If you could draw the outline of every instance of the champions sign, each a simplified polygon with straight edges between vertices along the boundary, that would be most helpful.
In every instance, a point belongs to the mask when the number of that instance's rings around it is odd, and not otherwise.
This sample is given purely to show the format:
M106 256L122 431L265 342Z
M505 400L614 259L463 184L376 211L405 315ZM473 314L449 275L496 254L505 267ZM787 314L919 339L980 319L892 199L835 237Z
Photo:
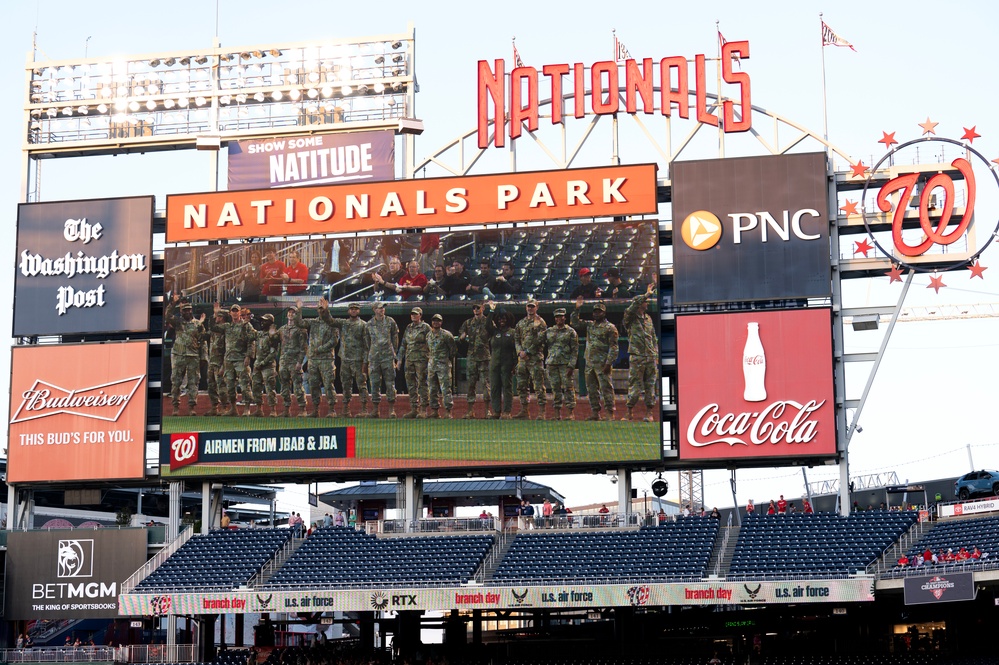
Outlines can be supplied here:
M49 346L21 346L12 348L12 358L7 481L12 483L87 480L141 479L144 475L146 401L147 341Z

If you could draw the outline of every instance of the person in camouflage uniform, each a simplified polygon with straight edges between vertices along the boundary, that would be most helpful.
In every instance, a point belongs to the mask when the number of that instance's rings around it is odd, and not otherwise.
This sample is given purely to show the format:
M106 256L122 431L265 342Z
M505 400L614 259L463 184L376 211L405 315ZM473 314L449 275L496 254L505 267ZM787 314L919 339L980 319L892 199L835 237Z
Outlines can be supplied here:
M429 349L427 345L427 336L431 329L430 325L421 320L423 311L421 307L414 307L411 312L411 322L405 329L399 352L399 356L405 361L405 377L411 406L411 410L405 414L403 418L426 418L424 411L429 403L427 376L427 371L429 356Z
M653 320L647 312L649 299L654 297L656 285L649 283L646 293L636 296L625 310L622 323L628 337L629 365L627 407L627 415L621 420L632 420L634 407L643 395L646 408L645 421L651 422L655 421L655 413L660 408L657 402L657 385L660 380L660 363L658 341Z
M366 324L359 316L361 308L359 303L351 303L348 307L348 319L333 318L327 309L320 309L320 316L340 332L341 340L339 352L340 361L340 376L343 395L342 413L344 417L350 417L349 404L352 398L354 383L356 383L361 402L359 417L366 417L368 394L364 365L368 354L368 341L365 335Z
M606 320L606 306L599 302L593 305L593 321L581 320L579 314L583 301L583 297L577 297L575 304L575 308L570 317L570 323L575 329L584 331L586 342L584 353L585 368L584 375L591 412L587 420L601 420L601 397L608 419L612 419L614 414L614 392L611 378L612 364L618 355L618 329L614 324Z
M514 330L518 359L516 372L518 392L520 397L521 409L514 419L530 419L529 408L529 396L531 383L533 382L539 408L537 420L545 420L546 392L544 380L544 347L547 324L537 313L538 303L533 298L526 303L527 315L517 323Z
M228 397L225 389L224 367L225 345L225 333L211 331L208 338L208 375L207 379L210 408L205 416L218 416L229 409ZM228 321L228 314L224 311L219 311L214 316L214 323L223 324Z
M395 381L395 371L398 366L397 350L399 346L399 328L395 320L385 315L385 303L377 302L372 305L375 314L367 323L364 333L368 350L368 355L361 372L369 376L372 407L369 414L369 418L378 418L381 388L383 384L389 406L388 418L396 418L395 407L396 394Z
M326 311L328 307L328 301L321 296L318 306L320 317L306 320L302 316L303 302L301 298L296 300L297 309L293 323L299 328L308 331L308 345L307 349L309 386L312 399L312 411L306 416L318 418L323 387L325 388L328 406L328 416L333 417L335 408L336 394L334 382L336 374L333 353L340 334L330 323L331 318Z
M516 340L512 326L513 318L511 313L503 310L496 311L496 303L487 301L486 305L489 309L485 330L490 339L490 413L489 417L493 419L511 418L513 398L513 376L517 360Z
M565 420L573 420L573 413L576 403L575 391L573 378L578 356L578 336L575 330L566 324L566 310L562 308L554 309L555 325L546 331L546 343L548 351L546 365L553 394L553 403L555 420L562 420L562 404L569 410Z
M430 409L428 414L429 418L440 418L439 410L441 405L441 393L443 393L443 404L446 411L445 419L452 419L453 400L451 370L453 361L457 354L457 344L452 332L443 329L443 318L441 314L434 314L431 323L431 330L427 336L427 344L429 352L428 368L429 398Z
M483 304L477 302L472 305L473 316L462 323L459 329L458 341L467 341L468 347L466 358L466 374L468 382L467 395L467 410L463 418L468 419L475 418L474 407L477 391L477 386L481 382L483 386L483 401L488 403L490 394L489 381L489 362L490 358L489 337L485 332L486 318L483 313Z
M279 362L279 373L283 406L282 417L290 417L290 407L293 394L297 404L299 414L306 412L306 401L303 383L302 370L308 343L308 333L294 324L294 320L298 310L294 307L288 307L286 315L286 323L278 329L281 347Z
M225 353L223 366L224 372L226 396L230 406L222 415L233 416L238 415L236 408L236 397L237 387L241 388L245 398L253 394L248 379L248 369L251 363L254 330L249 323L249 310L245 310L234 304L229 310L233 321L225 323L213 322L210 328L212 332L222 333L224 337ZM217 302L214 307L216 316L222 310Z
M255 332L254 361L252 375L253 403L248 411L248 415L264 416L263 402L266 395L271 417L277 417L277 394L276 390L277 364L277 359L280 343L280 337L274 325L274 316L268 313L262 316L262 330Z
M180 297L175 292L163 315L166 323L174 332L174 341L171 351L171 400L174 415L180 415L180 400L181 386L186 382L187 403L190 414L195 415L200 378L201 344L205 317L204 312L198 320L194 318L192 305L188 302L180 303Z

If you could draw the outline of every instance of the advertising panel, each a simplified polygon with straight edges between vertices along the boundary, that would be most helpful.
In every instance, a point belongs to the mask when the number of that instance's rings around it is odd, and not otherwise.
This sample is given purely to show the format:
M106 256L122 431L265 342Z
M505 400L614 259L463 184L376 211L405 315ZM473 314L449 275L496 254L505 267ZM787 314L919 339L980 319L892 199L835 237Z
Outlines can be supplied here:
M776 458L831 457L836 454L830 309L802 309L677 316L679 451L681 460L754 462L763 458L776 463Z
M661 456L658 321L658 224L644 221L432 233L169 248L164 251L167 294L161 473L182 477L331 470L526 467L657 461ZM189 265L219 265L195 285L187 281Z
M149 326L153 196L127 198L19 204L18 210L17 253L15 272L14 336L73 334L108 332L144 332Z
M677 162L672 165L672 195L674 231L675 300L677 304L827 297L831 292L828 193L825 155L821 153L800 154Z
M148 341L133 341L47 346L17 346L12 349L7 481L12 483L90 480L141 479L144 475Z
M267 139L248 139L228 142L228 190L260 189L346 182L393 180L395 176L394 153L394 132L390 130L274 137Z
M904 582L904 601L906 605L939 603L974 600L976 596L976 590L973 573L967 572L914 577L905 577Z
M656 164L605 167L376 182L360 182L308 187L171 195L167 197L166 241L170 243L223 239L258 238L371 231L377 229L401 229L653 214L657 214Z
M983 514L999 511L999 498L993 497L991 498L963 502L938 505L937 509L939 517L948 517Z
M544 608L555 609L708 605L756 605L861 602L873 602L873 577L774 581L592 585L557 584L517 587L500 587L404 588L276 591L268 589L247 592L201 593L177 593L169 592L122 595L120 613L124 616L149 616L172 614L199 614L222 611L228 613L397 610L436 611L455 609L511 609Z
M119 615L119 595L122 583L145 563L147 532L143 529L78 529L74 530L14 531L7 533L6 582L4 598L4 615L8 620L113 618Z

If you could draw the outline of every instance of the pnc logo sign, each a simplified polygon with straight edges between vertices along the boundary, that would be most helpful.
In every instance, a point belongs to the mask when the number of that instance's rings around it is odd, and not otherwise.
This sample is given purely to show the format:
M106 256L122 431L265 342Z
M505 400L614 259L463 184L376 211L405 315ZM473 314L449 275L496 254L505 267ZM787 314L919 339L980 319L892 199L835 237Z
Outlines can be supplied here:
M713 247L720 241L722 233L722 225L718 217L709 211L699 210L685 217L681 227L681 237L685 244L692 249L699 251L707 250Z

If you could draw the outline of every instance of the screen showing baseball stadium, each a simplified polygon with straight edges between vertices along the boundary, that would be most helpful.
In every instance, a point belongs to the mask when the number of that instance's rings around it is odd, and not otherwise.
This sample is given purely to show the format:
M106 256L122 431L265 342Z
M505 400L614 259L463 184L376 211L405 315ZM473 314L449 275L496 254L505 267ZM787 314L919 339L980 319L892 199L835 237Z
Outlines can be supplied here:
M163 422L160 457L163 476L182 477L301 473L317 470L352 472L455 468L475 470L653 462L661 458L661 399L658 297L658 228L656 220L587 222L499 228L452 228L448 231L317 237L227 244L170 246L165 251Z

